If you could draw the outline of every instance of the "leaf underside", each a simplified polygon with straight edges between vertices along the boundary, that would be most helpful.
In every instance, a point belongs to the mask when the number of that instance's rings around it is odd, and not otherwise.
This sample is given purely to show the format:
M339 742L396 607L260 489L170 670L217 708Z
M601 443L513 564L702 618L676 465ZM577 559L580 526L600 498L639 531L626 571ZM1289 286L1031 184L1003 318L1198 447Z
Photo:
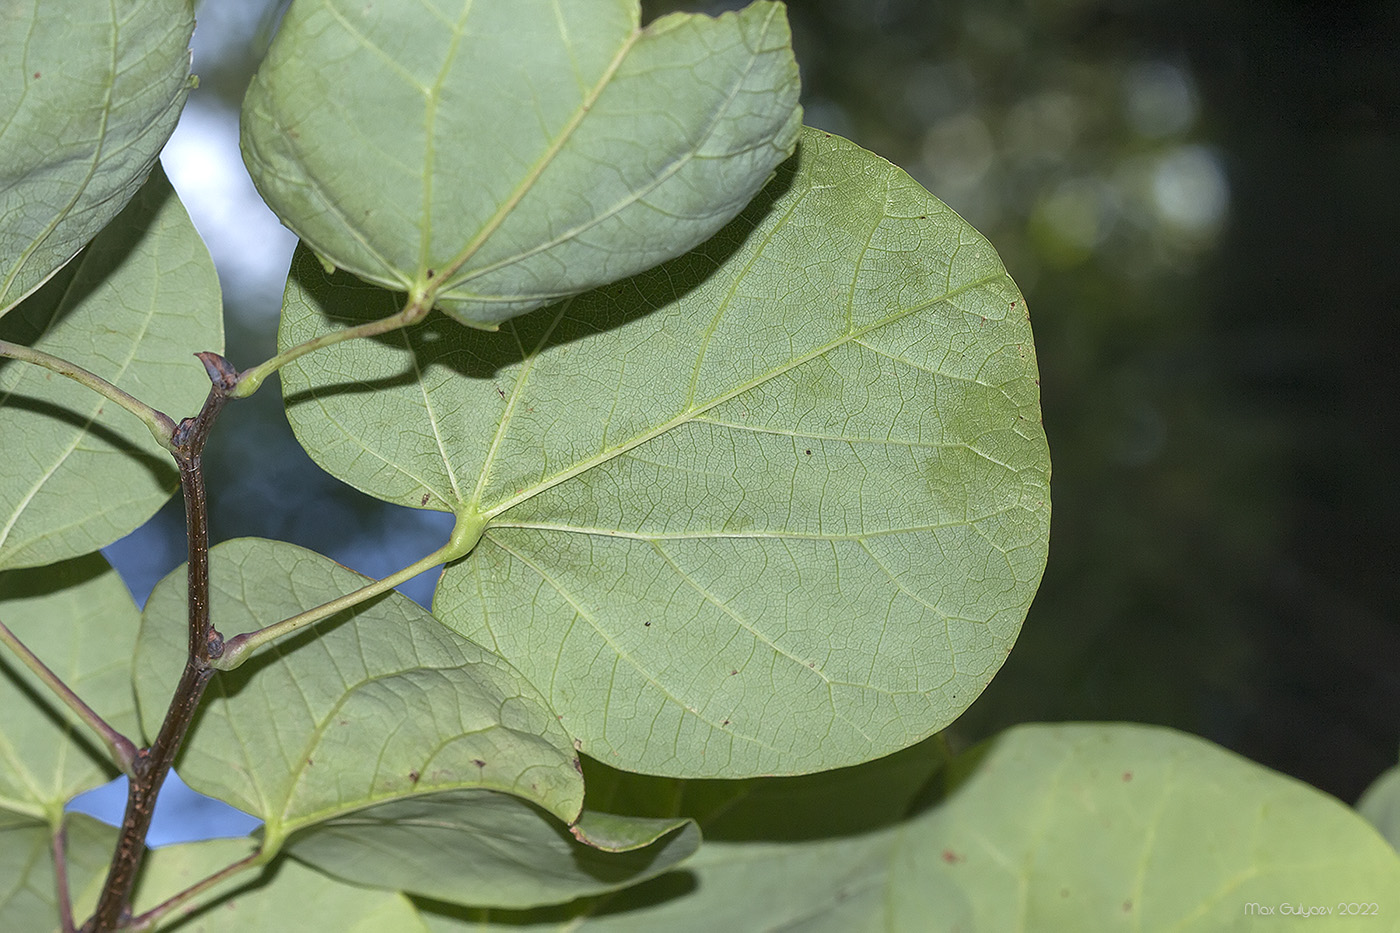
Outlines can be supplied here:
M211 683L177 768L192 788L224 800L264 821L264 832L275 847L291 833L386 802L464 788L503 792L527 799L565 823L577 818L582 802L582 782L568 738L534 689L505 662L438 624L410 599L391 592L274 645ZM250 538L225 542L211 549L211 612L225 638L269 625L357 588L368 580L325 557L290 544ZM138 700L148 735L157 729L184 657L185 581L182 567L157 585L144 611L136 659Z
M108 0L13 0L0 6L0 62L7 64L0 78L0 316L35 290L114 218L141 187L175 125L189 89L189 42L194 27L193 6L185 0L131 0L117 5Z
M116 730L133 737L136 731L136 712L132 687L132 657L140 614L119 576L100 555L94 554L40 568L0 571L0 618L28 648ZM6 649L0 653L0 822L9 814L43 822L59 812L68 800L111 779L117 771L96 736Z
M193 350L223 350L222 312L218 279L210 256L163 173L157 168L137 195L85 250L0 322L0 336L75 363L176 419L197 412L210 386L206 375ZM0 434L6 449L0 460L0 568L37 566L96 551L146 523L179 486L173 461L140 420L91 390L30 363L0 359Z
M463 790L390 802L321 824L289 841L288 854L334 876L359 884L395 889L448 902L474 906L514 908L554 904L629 886L666 872L694 854L700 842L698 829L689 820L650 820L585 812L572 835L562 824L546 819L522 800L502 794ZM588 837L590 827L602 838Z
M900 170L843 140L808 130L797 155L735 221L697 250L656 269L508 323L496 335L461 331L440 318L372 341L354 341L302 358L281 373L289 419L303 446L324 469L374 496L412 507L441 509L487 525L474 554L445 568L433 607L438 619L507 658L543 691L583 750L618 768L693 777L809 772L867 760L911 744L950 723L985 686L1007 655L1043 570L1048 536L1048 454L1039 418L1036 363L1024 302L986 240ZM284 347L391 311L401 299L341 274L328 275L305 250L293 261L279 342Z
M308 930L327 930L339 933L426 933L424 922L404 894L346 884L288 859L279 859L249 885L250 875L238 875L172 915L166 928L185 933L297 933ZM147 910L249 853L252 847L247 839L218 839L164 847L149 852L136 893L136 912Z
M1119 929L1211 931L1263 924L1302 930L1328 925L1320 916L1284 916L1280 906L1334 908L1356 903L1361 911L1331 925L1369 931L1395 930L1400 893L1400 858L1357 814L1326 795L1199 739L1161 728L1122 723L1020 726L953 761L940 802L920 805L893 823L872 808L870 790L885 762L872 762L827 785L824 806L795 805L778 792L756 809L740 804L717 821L701 820L708 842L685 869L614 896L531 912L454 911L425 904L424 918L435 933L571 930L593 933L705 932L717 929L788 930L815 933L1023 930L1027 933ZM784 830L765 839L731 835L747 817ZM855 833L830 831L851 810L870 813L868 829ZM1256 920L1250 905L1273 907L1275 915Z
M718 17L674 14L640 28L638 0L426 0L422 3L369 5L345 0L296 0L243 102L242 139L245 161L265 201L324 261L388 288L414 292L431 286L440 306L463 322L485 328L558 299L636 273L697 245L734 216L792 151L800 121L797 72L782 6L764 2Z

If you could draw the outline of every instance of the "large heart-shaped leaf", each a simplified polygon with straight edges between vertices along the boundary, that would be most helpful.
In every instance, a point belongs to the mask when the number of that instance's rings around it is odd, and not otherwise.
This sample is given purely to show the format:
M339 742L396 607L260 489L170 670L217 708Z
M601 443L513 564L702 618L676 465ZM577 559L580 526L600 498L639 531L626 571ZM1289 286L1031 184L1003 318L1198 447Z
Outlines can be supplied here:
M536 691L510 665L435 622L422 608L398 593L389 593L272 647L210 683L195 729L183 748L179 772L191 787L226 801L264 820L264 834L273 852L292 832L381 803L443 791L482 789L517 795L568 823L580 814L583 784L568 738ZM225 637L261 628L354 590L368 581L329 559L293 545L259 539L237 539L211 549L211 614ZM147 732L156 731L181 668L185 649L185 581L183 567L157 585L144 611L137 651L137 694Z
M112 727L135 739L137 726L132 687L132 655L139 624L139 611L119 577L100 555L90 555L47 567L0 572L0 619L33 652ZM69 799L110 779L117 772L96 736L29 671L4 649L0 648L0 814L11 813L42 821L54 822Z
M0 6L0 137L0 315L31 293L102 229L138 191L172 131L188 92L193 9L189 0L130 0L116 5L109 0L8 0Z
M1039 418L1035 357L1024 302L986 240L897 168L843 140L812 131L769 189L720 234L691 254L649 272L512 322L495 335L464 332L441 320L373 341L352 341L303 358L282 370L289 418L303 446L329 472L389 502L447 510L486 529L472 556L446 568L433 605L438 618L506 657L543 691L585 752L620 768L695 777L807 772L859 762L902 748L947 725L977 696L1009 652L1044 567L1048 533L1048 453ZM395 296L324 272L303 252L288 283L280 342L287 346L393 309Z
M521 915L434 910L424 916L437 933L564 930L615 933L704 933L716 929L915 933L973 930L1067 931L1125 929L1199 931L1254 928L1400 930L1400 857L1356 813L1324 794L1194 737L1155 727L1128 725L1019 726L953 763L943 801L891 825L873 819L864 834L834 838L819 831L832 817L772 800L762 819L780 826L785 816L803 827L766 840L740 841L705 822L706 844L681 872L611 896ZM1329 911L1336 920L1298 914L1303 907Z
M74 362L175 418L197 411L209 388L208 376L192 354L197 350L221 351L223 340L219 284L212 260L164 175L157 168L129 206L74 260L0 322L0 337ZM142 422L95 392L29 363L0 358L0 436L5 442L0 462L0 568L41 565L98 550L137 528L154 514L178 486L178 473Z
M413 3L366 4L347 0L295 0L247 95L241 121L245 161L265 201L324 259L383 286L415 293L431 287L441 306L465 323L487 327L554 300L646 269L703 241L737 213L792 150L798 127L798 78L782 6L765 1L724 16L672 15L640 28L638 0L425 0Z

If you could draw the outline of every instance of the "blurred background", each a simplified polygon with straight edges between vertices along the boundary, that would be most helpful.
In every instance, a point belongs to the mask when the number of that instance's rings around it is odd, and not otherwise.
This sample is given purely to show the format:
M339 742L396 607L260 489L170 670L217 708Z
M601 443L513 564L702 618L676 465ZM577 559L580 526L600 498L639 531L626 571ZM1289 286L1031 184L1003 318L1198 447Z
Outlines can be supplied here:
M1271 2L1244 0L791 0L789 6L809 123L848 137L900 165L987 235L1028 298L1041 366L1044 420L1054 461L1052 544L1043 585L1005 669L952 731L957 742L974 742L1016 721L1129 720L1172 725L1208 738L1352 802L1397 756L1400 697L1400 572L1396 572L1398 371L1384 345L1400 296L1400 2ZM228 357L245 367L273 355L281 289L294 241L257 199L237 153L237 106L278 17L279 0L205 0L194 39L194 68L201 78L162 161L220 267L228 313ZM385 576L443 543L451 519L382 505L321 474L291 438L275 387L227 409L206 458L215 538L262 535L310 546L370 576ZM107 551L139 600L185 556L178 498L151 525ZM646 19L675 9L715 12L744 4L644 1ZM406 589L426 603L434 581L431 574ZM193 814L214 812L184 797L170 798Z

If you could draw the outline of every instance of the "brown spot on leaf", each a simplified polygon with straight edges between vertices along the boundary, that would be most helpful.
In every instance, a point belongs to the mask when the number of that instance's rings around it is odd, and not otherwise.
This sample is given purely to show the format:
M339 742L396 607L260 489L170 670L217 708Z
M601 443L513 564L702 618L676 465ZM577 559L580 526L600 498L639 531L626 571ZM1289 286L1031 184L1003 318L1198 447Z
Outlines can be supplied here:
M472 762L479 768L484 768L486 765L486 761L479 759L473 759Z
M941 854L941 857L944 862L948 864L955 864L963 860L963 857L958 855L956 852L950 849L944 849Z
M418 771L414 770L410 770L408 774L409 779L411 783L416 785L420 779L420 775Z
M1125 771L1122 776L1122 780L1126 783L1131 781L1133 778L1133 773L1130 771Z
M425 506L428 502L430 497L430 493L424 493L421 499L420 504Z

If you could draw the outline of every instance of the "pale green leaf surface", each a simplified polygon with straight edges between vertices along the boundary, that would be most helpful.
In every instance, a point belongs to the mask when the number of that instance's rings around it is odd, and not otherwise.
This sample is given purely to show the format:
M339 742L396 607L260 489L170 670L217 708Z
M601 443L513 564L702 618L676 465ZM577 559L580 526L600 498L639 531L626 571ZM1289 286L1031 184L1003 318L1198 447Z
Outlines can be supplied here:
M502 794L465 790L391 802L330 820L292 838L285 851L332 875L357 883L396 889L453 903L514 908L553 904L634 884L671 869L695 852L700 842L698 828L687 819L643 819L585 812L574 831L589 844L576 840L563 825L550 820L523 801Z
M401 894L345 884L288 859L277 859L267 868L237 875L187 906L174 912L157 930L176 930L180 933L382 933L426 933L426 927L411 903ZM150 851L134 900L138 912L149 909L252 851L247 839L221 839L164 847Z
M222 350L223 338L219 284L212 260L164 175L157 168L129 206L74 260L0 322L0 337L76 363L173 418L196 414L208 391L209 381L194 352ZM0 431L5 453L0 458L0 568L40 565L99 550L148 521L178 486L178 475L170 458L138 418L89 389L33 364L0 358Z
M832 924L848 923L854 931L867 918L891 844L869 847L866 839L906 818L948 754L937 737L887 757L852 767L802 776L738 781L669 779L619 772L585 758L588 806L634 813L683 813L700 821L706 840L699 853L684 868L638 888L561 907L505 913L455 909L433 904L424 916L435 930L571 930L579 928L637 931L670 930L676 921L696 921L708 909L707 929L762 930L783 929L782 923L766 923L770 917L804 917L809 909L829 914ZM757 870L748 876L741 865L719 891L711 877L715 865L738 863L741 852ZM791 873L780 876L766 868L765 852L792 856ZM752 892L776 884L764 897L773 904L763 907ZM735 902L721 906L714 902L732 896ZM689 910L700 897L700 910Z
M288 226L328 262L388 288L413 291L432 281L441 306L464 323L487 327L560 298L634 274L703 242L737 213L792 150L799 126L798 78L783 7L766 1L717 18L677 13L640 28L638 0L439 0L371 5L345 0L295 0L244 101L242 127L244 159L262 195Z
M94 237L138 191L174 128L188 92L193 11L190 0L130 0L118 4L107 0L8 0L0 8L0 138L0 315L32 292Z
M849 838L815 838L794 842L719 842L706 825L707 841L685 870L618 894L556 909L509 915L437 910L424 916L435 933L572 930L624 933L735 930L924 933L956 931L1249 930L1400 930L1400 857L1354 812L1314 789L1196 738L1153 726L1078 724L1016 728L954 763L959 775L943 801L901 822ZM1278 912L1284 904L1332 908L1334 918L1291 916ZM1374 916L1337 916L1337 906L1345 903L1378 904ZM1273 916L1250 915L1250 903L1275 908Z
M99 554L40 568L0 571L0 621L114 728L136 741L139 736L132 686L132 656L139 624L139 611L119 577ZM0 807L41 820L55 821L67 800L110 779L117 773L99 739L7 649L0 647L0 798Z
M579 815L583 784L568 738L536 691L510 665L441 625L409 599L393 591L266 648L232 672L219 673L210 684L192 734L183 747L178 771L190 786L263 819L268 838L279 842L296 830L386 801L463 788L494 790L526 798L567 823ZM367 579L322 556L290 544L250 538L224 542L211 550L211 610L214 623L226 638L265 626L359 588ZM185 649L185 571L181 567L156 586L144 612L137 652L137 695L147 733L155 733L181 667Z
M254 854L258 848L258 841L255 834L250 837L213 839L165 846L149 850L133 894L133 913L138 914L155 907L174 895L211 876L217 872ZM233 891L247 886L269 869L253 867L237 873L214 885L175 911L166 922L165 927L174 926L182 919L201 912ZM258 886L260 890L275 889L275 884ZM210 912L221 912L216 907Z
M53 867L51 829L45 824L6 825L0 808L0 930L30 933L59 930L55 877ZM95 906L97 893L106 874L108 862L116 844L117 829L80 814L70 814L66 820L65 850L68 879L78 923Z
M391 502L479 516L490 523L472 556L446 568L434 605L439 619L506 657L543 690L585 752L621 768L691 777L808 772L867 760L914 743L951 722L980 692L1008 654L1043 570L1047 547L1049 459L1039 414L1034 349L1023 301L987 241L901 171L846 141L809 130L798 154L737 220L698 250L657 269L509 323L497 334L470 333L434 318L407 332L312 353L282 371L290 422L313 459L341 479ZM392 295L323 272L303 251L289 279L280 341L284 347L393 308Z
M686 827L689 821L683 818L648 818L585 810L582 816L571 830L575 838L593 849L611 853L635 852L652 845L657 839ZM698 833L688 835L698 845L699 840Z
M1400 848L1400 765L1387 770L1371 785L1357 802L1357 811L1378 829L1393 846Z
M1333 907L1345 902L1380 902L1379 916L1338 919L1350 930L1400 930L1400 858L1355 812L1312 787L1265 768L1199 738L1158 727L1120 723L1018 727L965 757L960 770L970 770L942 804L903 830L887 883L891 922L898 928L915 930L930 905L964 904L976 928L1045 930L1130 928L1191 930L1258 929L1263 921L1246 913L1246 904ZM1268 916L1269 929L1315 929L1319 918Z

